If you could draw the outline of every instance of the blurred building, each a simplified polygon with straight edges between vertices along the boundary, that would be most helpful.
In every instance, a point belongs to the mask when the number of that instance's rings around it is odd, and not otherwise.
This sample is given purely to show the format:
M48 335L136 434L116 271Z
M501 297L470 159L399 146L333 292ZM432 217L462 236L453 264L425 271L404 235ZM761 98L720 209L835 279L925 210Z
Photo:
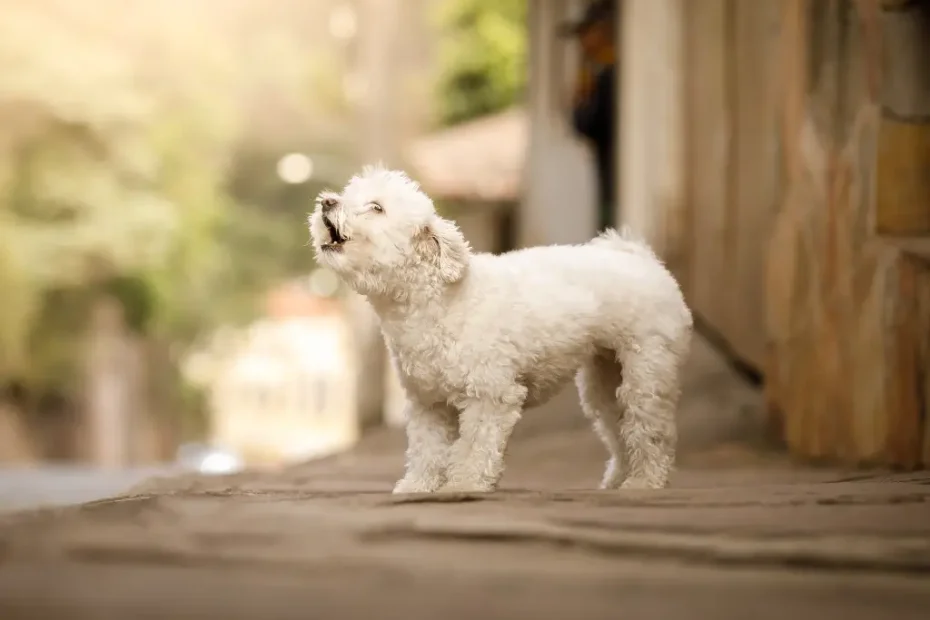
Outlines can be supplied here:
M529 126L526 110L520 106L503 112L460 124L420 138L411 145L406 155L415 177L427 190L439 209L456 221L475 251L500 252L513 249L516 243L515 215L522 195Z
M614 18L618 44L616 220L630 225L651 241L678 277L704 329L743 366L764 379L773 426L799 457L911 467L930 465L930 81L930 9L927 2L876 0L617 0ZM576 44L557 35L558 24L580 13L585 2L570 0L530 1L529 145L524 200L519 204L519 239L525 244L581 241L594 231L591 167L569 126L566 103L578 66Z
M312 294L301 280L280 286L268 295L267 315L243 330L221 334L212 351L198 353L188 365L188 373L208 386L210 398L210 443L240 454L247 463L277 463L315 457L349 448L358 439L360 429L354 391L355 365L351 338L343 309L338 302Z

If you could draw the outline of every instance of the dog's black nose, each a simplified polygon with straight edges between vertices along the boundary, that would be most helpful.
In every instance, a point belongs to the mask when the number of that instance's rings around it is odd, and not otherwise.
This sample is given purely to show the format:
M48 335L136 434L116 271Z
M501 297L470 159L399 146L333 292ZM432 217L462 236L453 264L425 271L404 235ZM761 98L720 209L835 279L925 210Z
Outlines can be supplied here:
M331 211L338 206L338 202L336 198L328 197L321 200L321 207L324 214Z

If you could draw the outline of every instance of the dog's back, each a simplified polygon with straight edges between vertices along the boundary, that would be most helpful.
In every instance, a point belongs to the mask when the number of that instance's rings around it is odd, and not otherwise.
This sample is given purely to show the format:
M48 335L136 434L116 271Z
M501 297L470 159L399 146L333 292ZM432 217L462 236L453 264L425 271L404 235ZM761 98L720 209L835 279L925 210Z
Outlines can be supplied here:
M652 249L643 239L639 237L628 227L624 227L619 231L612 229L608 229L589 242L589 245L596 246L605 246L618 251L628 253L661 262Z

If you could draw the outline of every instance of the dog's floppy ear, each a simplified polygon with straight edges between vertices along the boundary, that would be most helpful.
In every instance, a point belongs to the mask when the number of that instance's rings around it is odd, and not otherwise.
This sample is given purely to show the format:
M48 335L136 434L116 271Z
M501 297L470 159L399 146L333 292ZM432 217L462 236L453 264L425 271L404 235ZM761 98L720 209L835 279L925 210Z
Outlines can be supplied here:
M441 278L448 283L454 283L463 277L467 268L470 251L469 245L456 225L452 222L439 217L435 217L419 231L417 238L418 251L429 260L435 261L439 268Z

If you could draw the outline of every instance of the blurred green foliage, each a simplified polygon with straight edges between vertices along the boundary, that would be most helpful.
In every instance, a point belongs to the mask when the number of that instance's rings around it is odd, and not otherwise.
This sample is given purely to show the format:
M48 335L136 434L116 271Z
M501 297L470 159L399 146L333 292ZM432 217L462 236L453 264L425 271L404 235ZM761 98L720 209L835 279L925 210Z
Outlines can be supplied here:
M251 318L269 285L312 268L303 219L322 183L344 178L356 164L349 154L358 140L343 82L351 62L325 46L325 6L302 2L143 0L34 0L4 2L0 30L0 390L12 383L34 403L47 394L72 402L80 393L91 309L105 295L121 303L129 329L157 351L158 392L174 389L163 410L201 406L178 379L178 353L217 326ZM519 98L525 85L525 0L446 0L433 4L439 11L440 48L438 92L441 122L455 123L508 107ZM319 152L314 154L314 182L284 185L274 171L285 150L306 151L310 133Z
M441 33L438 88L440 121L447 126L505 109L518 101L523 93L527 74L526 27L527 0L447 0L437 5Z
M249 317L265 288L279 278L312 267L301 212L294 211L294 204L308 205L312 187L284 188L275 175L273 160L262 161L259 173L248 169L249 145L242 142L242 63L227 43L205 26L215 15L204 2L186 9L177 3L137 2L119 5L123 19L87 10L83 4L61 0L4 3L0 29L0 383L12 381L34 393L77 393L90 308L104 294L120 300L131 330L175 350L221 322ZM265 179L261 185L243 178L248 174ZM288 74L279 78L292 81L301 77Z

